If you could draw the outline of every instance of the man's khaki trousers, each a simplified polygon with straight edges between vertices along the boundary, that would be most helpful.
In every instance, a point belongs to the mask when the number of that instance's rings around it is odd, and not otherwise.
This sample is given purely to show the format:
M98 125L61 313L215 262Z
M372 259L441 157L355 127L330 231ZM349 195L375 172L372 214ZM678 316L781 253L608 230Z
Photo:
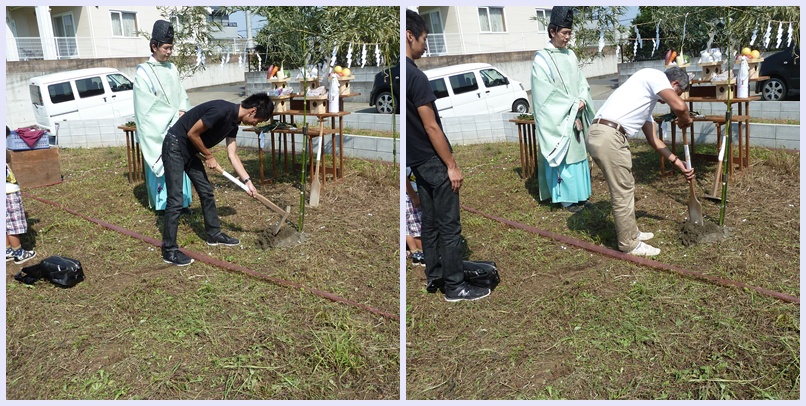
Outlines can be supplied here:
M610 193L619 251L629 252L636 248L640 242L637 238L640 232L635 219L635 203L634 199L635 183L632 173L632 160L627 137L609 126L594 123L589 128L586 138L588 152L604 174Z

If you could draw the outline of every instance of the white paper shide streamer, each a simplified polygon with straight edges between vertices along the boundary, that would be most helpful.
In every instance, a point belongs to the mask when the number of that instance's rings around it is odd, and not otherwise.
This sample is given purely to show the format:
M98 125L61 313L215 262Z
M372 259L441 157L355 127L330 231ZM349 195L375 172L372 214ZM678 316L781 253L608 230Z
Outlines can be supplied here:
M635 31L636 35L636 41L639 47L643 48L642 42L642 38L639 31L637 26L634 26Z
M257 51L255 54L257 58L258 62L258 69L256 70L261 71L262 69L262 58L261 58L259 53Z
M336 45L335 44L333 49L329 65L330 67L334 67L336 62L336 58L338 46Z
M789 23L788 32L787 47L791 46L792 41L792 37L793 33L792 23L791 22Z
M604 35L604 31L602 30L600 30L600 34L598 42L598 52L601 53L603 49L605 44Z
M653 40L654 48L652 53L654 56L654 51L658 49L659 49L660 45L659 28L660 23L662 20L661 18L656 25L656 37L654 42Z
M767 48L769 47L770 37L771 39L771 22L768 22L768 26L765 33L764 38L764 47Z
M363 44L362 46L361 59L361 68L364 68L366 63L366 54L367 56L366 44Z
M682 35L681 44L681 54L683 51L683 45L685 41L686 31L687 21L688 13L687 13L684 18L684 22Z
M621 49L620 45L617 45L615 52L615 55L617 59L618 59L618 58L620 54Z
M654 53L657 48L657 44L656 39L653 38L652 40L653 46L652 48L650 57L654 56Z
M197 46L196 58L195 65L197 67L202 64L202 51L200 46Z
M782 22L779 22L779 25L777 31L777 37L776 48L780 48L781 42L782 42L783 26Z
M376 44L375 51L375 55L377 63L377 66L381 66L382 65L381 54L379 46L379 44Z
M752 33L751 40L750 38L749 45L752 47L757 37L758 27L758 22L756 22L756 25Z
M348 49L348 51L346 57L346 62L347 60L346 66L347 68L351 68L352 57L353 49L353 45L354 44L350 43Z

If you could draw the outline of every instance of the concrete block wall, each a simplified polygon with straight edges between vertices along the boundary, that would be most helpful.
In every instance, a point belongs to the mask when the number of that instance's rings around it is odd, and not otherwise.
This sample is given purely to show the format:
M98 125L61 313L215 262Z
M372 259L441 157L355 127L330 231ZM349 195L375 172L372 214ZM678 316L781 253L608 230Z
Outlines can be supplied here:
M509 113L499 113L497 114L482 115L459 117L452 117L442 118L442 122L445 133L452 145L463 145L500 142L512 142L514 133L514 142L518 142L517 128L515 124L508 121L508 120L517 116L517 114Z
M382 68L375 66L361 68L359 67L351 68L352 74L355 78L349 83L353 93L361 93L357 96L351 97L348 101L363 103L368 103L374 80L374 75L381 71ZM244 72L245 87L247 94L252 94L258 92L262 92L274 88L266 79L266 71L260 72ZM290 79L289 84L296 92L300 92L300 85L296 78L300 73L298 69L290 70ZM325 85L323 82L319 85Z
M392 130L392 115L388 114L364 113L345 115L343 121L345 127L365 130L391 132ZM395 128L399 136L400 133L400 128L401 118L399 114L395 114Z
M56 142L60 147L81 148L93 148L115 146L126 146L126 140L125 133L118 127L133 119L130 118L117 118L115 119L83 120L72 120L59 123Z
M477 144L489 142L519 142L517 125L509 121L519 115L513 113L503 113L495 115L470 117L449 117L442 119L443 128L452 145L462 145ZM759 147L778 148L800 150L800 125L763 124L754 123L750 125L750 147ZM702 144L716 144L718 135L715 124L697 121L694 125L694 142ZM733 142L738 145L739 135L739 123L732 123ZM682 134L678 128L676 137L678 145L682 145ZM632 139L641 140L645 139L642 132L634 135ZM671 142L671 133L665 132L664 137L664 142Z
M351 158L386 161L391 162L393 159L393 139L384 137L359 136L359 135L344 134L343 147L344 149L343 156ZM252 132L245 132L240 128L237 137L237 145L240 147L246 147L257 148L261 146L265 153L270 153L272 146L270 137L267 135L261 144L258 135ZM323 154L331 154L333 151L332 138L328 136L324 136ZM395 138L394 150L396 158L399 163L401 158L400 143L400 138ZM302 151L302 137L294 137L294 150L298 152ZM282 147L282 140L275 136L275 150L280 151ZM289 139L287 149L291 149L291 142ZM318 146L315 141L313 147L314 149Z
M761 119L779 119L800 121L800 101L782 101L778 102L766 101L759 102L749 102L749 108L751 117ZM724 103L694 103L694 110L704 115L713 115L724 116L727 108ZM658 103L653 111L653 114L666 114L670 112L669 106ZM598 111L606 100L593 100L594 109ZM738 106L734 104L733 109L733 115L738 115Z
M106 119L102 120L75 120L62 122L59 127L56 142L60 148L93 148L119 146L126 146L126 137L124 131L117 127L130 120L122 119ZM393 138L364 136L345 134L343 144L345 157L387 161L391 162L393 158ZM257 133L245 132L239 128L236 141L239 146L257 148L260 144ZM325 137L324 153L332 153L331 137ZM395 140L395 154L399 163L401 154L400 147L400 137ZM267 136L263 144L264 151L271 151L271 139ZM296 151L301 151L302 145L302 137L296 137L295 147ZM280 148L280 140L275 138L275 147Z
M763 124L750 123L750 147L762 147L800 150L800 125ZM518 116L514 113L501 113L499 118L496 114L487 116L492 126L493 141L480 141L483 142L519 142L516 124L507 121ZM446 134L453 145L462 145L479 143L480 136L474 127L456 122L451 122L456 128L450 131L447 123L449 119L443 119L443 124L446 129ZM705 122L695 122L694 127L694 136L695 143L716 144L718 135L714 124ZM732 123L732 131L734 143L738 144L738 123ZM676 138L677 145L682 145L682 134L678 128ZM671 133L665 131L663 140L667 143L671 143ZM643 133L639 132L630 139L645 140ZM449 118L454 121L459 118Z

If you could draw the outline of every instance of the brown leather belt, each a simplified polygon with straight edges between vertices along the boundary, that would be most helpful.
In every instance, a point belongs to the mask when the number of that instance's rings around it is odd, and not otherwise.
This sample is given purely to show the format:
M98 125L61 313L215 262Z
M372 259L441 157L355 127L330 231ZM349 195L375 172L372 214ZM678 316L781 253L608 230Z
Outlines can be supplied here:
M621 134L626 136L626 133L623 127L619 124L605 119L599 118L592 121L594 122L592 123L605 125L610 127L621 133Z

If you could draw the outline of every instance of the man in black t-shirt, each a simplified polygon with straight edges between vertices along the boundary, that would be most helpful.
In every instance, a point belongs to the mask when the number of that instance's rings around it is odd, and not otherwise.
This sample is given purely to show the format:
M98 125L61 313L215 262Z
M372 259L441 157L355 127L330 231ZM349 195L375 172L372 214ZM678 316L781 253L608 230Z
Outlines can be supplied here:
M225 234L221 230L213 192L204 167L217 168L219 165L209 149L226 139L227 156L237 175L249 189L248 194L253 197L256 190L237 153L236 138L239 124L255 125L270 118L273 110L273 104L266 93L258 93L250 96L238 104L222 100L214 100L203 103L187 111L168 131L162 147L162 157L164 165L167 194L163 233L162 255L165 262L181 266L190 265L194 260L178 250L176 239L179 217L182 208L183 190L183 172L187 174L198 194L202 208L208 245L236 246L240 241ZM204 162L199 158L199 152L205 157Z
M425 51L427 32L422 16L411 10L407 10L406 21L406 74L407 78L406 113L406 163L415 174L422 211L422 228L421 237L426 266L427 291L433 293L440 289L444 294L447 301L475 300L488 296L491 289L472 286L464 281L460 244L461 226L460 219L459 192L463 179L462 173L453 158L451 146L442 129L442 125L434 103L436 99L425 74L415 66L414 60L420 58Z

